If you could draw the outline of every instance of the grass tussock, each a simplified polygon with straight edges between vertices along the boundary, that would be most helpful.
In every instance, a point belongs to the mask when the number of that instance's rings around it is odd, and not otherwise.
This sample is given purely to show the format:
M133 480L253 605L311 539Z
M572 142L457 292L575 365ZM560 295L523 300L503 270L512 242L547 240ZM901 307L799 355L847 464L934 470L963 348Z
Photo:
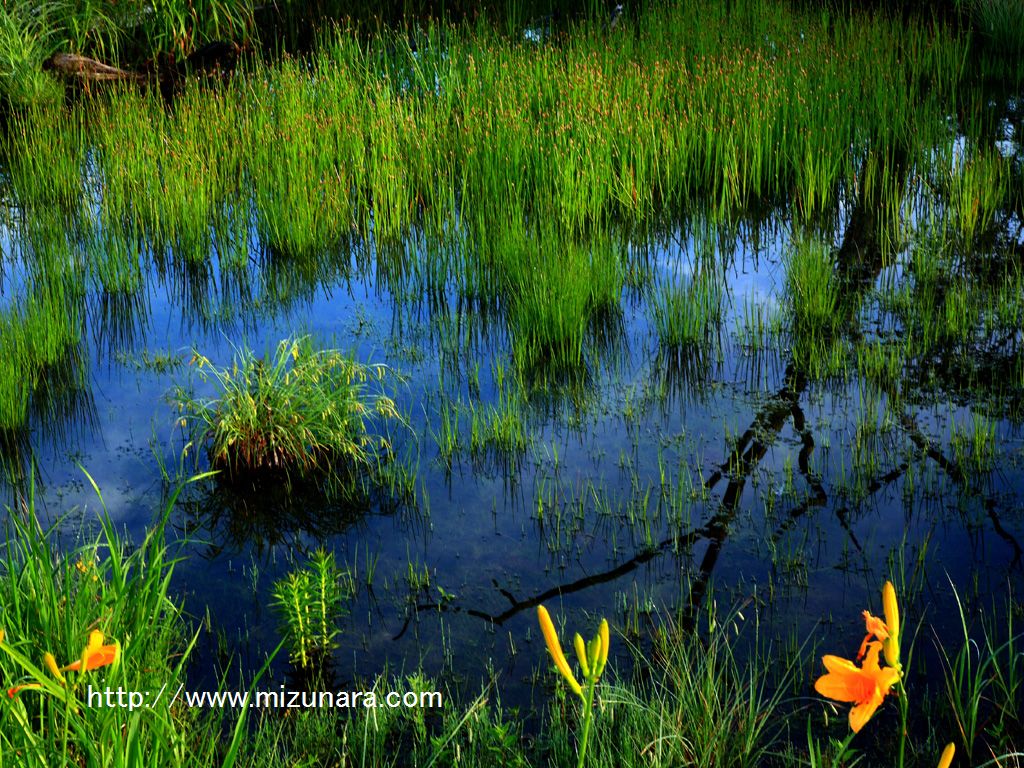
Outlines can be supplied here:
M226 470L229 479L253 478L267 474L313 478L332 478L345 471L363 472L376 466L378 460L392 454L388 437L371 435L366 423L377 417L383 422L405 424L392 399L382 391L370 392L390 375L386 366L367 366L336 350L315 350L308 338L282 340L267 358L258 358L250 348L239 348L230 367L219 367L196 351L191 362L200 381L212 385L217 394L207 399L196 398L190 390L180 386L173 395L181 413L181 423L193 445L207 449L213 468Z

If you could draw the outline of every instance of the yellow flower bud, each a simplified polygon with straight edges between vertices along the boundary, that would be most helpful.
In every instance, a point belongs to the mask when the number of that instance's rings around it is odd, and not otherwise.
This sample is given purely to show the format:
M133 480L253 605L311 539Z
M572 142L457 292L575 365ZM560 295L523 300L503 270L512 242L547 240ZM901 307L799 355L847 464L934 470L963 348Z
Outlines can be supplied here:
M599 656L596 672L598 677L602 674L607 663L610 644L610 634L609 625L606 619L602 619L599 629L598 635L601 641L601 650Z
M574 676L566 660L549 614L544 606L540 605L537 612L540 625L546 644L556 666L573 692L583 699L584 695L580 685Z
M945 748L940 758L937 768L949 768L953 759L955 751L955 746L953 742L950 742Z
M888 635L883 644L883 653L888 665L901 671L900 654L900 619L899 608L894 587L890 581L886 581L883 587L883 607Z
M574 637L574 644L577 656L579 660L584 677L589 679L590 673L590 669L587 658L587 653L583 639L578 632Z
M63 684L66 682L62 673L56 662L55 658L51 652L45 652L43 658L44 664L55 677Z

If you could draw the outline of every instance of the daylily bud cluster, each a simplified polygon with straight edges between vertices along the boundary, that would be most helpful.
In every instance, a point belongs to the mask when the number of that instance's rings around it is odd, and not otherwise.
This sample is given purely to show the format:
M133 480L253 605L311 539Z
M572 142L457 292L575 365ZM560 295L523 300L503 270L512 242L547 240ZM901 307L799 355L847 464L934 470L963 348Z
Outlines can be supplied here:
M597 682L604 670L607 663L610 641L610 632L607 620L602 618L598 632L587 644L578 632L574 636L574 646L584 678L586 688L582 687L574 675L564 654L551 618L546 608L541 604L538 608L538 618L545 642L557 668L571 689L583 702L583 731L579 741L578 768L584 765L593 711L594 696Z
M577 632L574 637L574 646L580 665L586 683L595 683L600 677L607 663L609 644L609 626L606 619L602 619L598 633L590 642L585 644L581 636ZM583 689L573 673L562 650L554 625L546 608L542 604L538 609L538 618L547 647L557 668L567 682L571 690L577 695L584 699Z

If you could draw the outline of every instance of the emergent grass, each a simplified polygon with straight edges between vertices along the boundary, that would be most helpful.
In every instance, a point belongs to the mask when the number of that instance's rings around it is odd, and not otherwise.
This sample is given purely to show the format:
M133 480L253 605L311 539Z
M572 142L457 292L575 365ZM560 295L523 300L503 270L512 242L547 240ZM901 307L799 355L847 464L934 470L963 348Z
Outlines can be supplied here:
M229 479L254 478L267 474L319 479L336 479L342 470L360 473L375 468L380 460L391 456L391 443L386 435L371 435L366 422L375 415L386 422L404 423L392 399L382 391L371 393L369 387L383 382L390 372L384 365L368 366L337 350L315 350L308 338L282 340L268 358L258 358L250 348L239 348L230 366L219 367L197 351L192 354L197 376L215 387L216 395L209 399L197 399L190 390L180 386L173 396L182 414L180 422L194 445L208 449L212 467L225 470Z
M577 370L588 364L588 333L620 304L627 273L618 241L678 226L686 211L699 210L712 221L728 221L765 203L832 235L844 203L863 195L900 221L905 175L897 158L919 163L932 188L922 191L969 242L983 242L1020 202L1015 166L991 150L973 150L955 162L937 148L957 140L947 118L965 104L969 147L984 145L983 109L965 76L969 39L946 24L895 23L883 14L808 15L769 0L734 3L681 3L647 10L611 29L585 22L566 36L535 42L500 34L490 27L430 27L415 40L387 31L369 36L344 26L325 34L309 58L250 63L226 82L206 87L189 84L169 110L155 91L124 89L73 104L19 114L4 144L12 201L13 239L54 242L71 251L67 263L85 266L107 294L138 294L144 274L237 275L254 263L266 268L267 301L282 305L319 280L327 253L362 249L356 261L401 300L450 295L499 309L518 368ZM798 328L812 333L825 369L841 369L842 348L825 344L835 290L797 257L790 272ZM663 289L654 299L661 336L672 347L694 330L670 325L685 315L682 294ZM39 216L61 222L33 233Z

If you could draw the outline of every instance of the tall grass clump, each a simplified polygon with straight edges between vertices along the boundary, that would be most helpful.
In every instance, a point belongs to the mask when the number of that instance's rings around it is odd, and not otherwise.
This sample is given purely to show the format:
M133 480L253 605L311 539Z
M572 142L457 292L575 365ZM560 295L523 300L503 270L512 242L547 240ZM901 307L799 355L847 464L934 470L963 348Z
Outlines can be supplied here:
M0 358L5 362L0 368L0 430L10 431L22 428L28 416L30 399L34 391L42 384L50 366L60 364L68 349L80 343L82 329L76 302L68 301L62 285L58 284L31 296L24 303L24 308L12 307L0 314Z
M18 108L56 102L62 97L62 88L53 76L42 69L43 62L53 51L52 29L46 16L48 5L16 0L0 7L0 98L10 106Z
M590 323L602 312L618 306L623 280L621 264L613 248L595 244L561 242L550 232L543 236L532 237L528 235L509 233L501 238L494 250L495 269L503 279L503 293L508 303L507 316L514 357L521 370L560 370L579 369L584 362L584 349Z
M646 671L639 682L611 685L601 692L602 713L593 735L593 755L602 757L602 765L638 765L755 766L766 762L783 733L776 725L780 716L786 681L793 671L793 662L775 667L780 679L769 681L760 655L742 663L738 655L738 644L732 633L742 631L744 620L739 613L717 617L710 606L697 631L670 624L656 636L654 647L643 663ZM558 714L556 705L552 714L552 751L550 765L572 765L571 741L565 732L567 718ZM754 652L767 653L762 647Z
M21 36L36 38L45 49L39 64L51 53L58 51L94 57L111 64L130 66L146 60L153 61L160 57L181 61L206 43L225 40L245 42L255 33L255 4L250 0L162 0L153 4L140 0L121 0L117 2L98 2L94 0L54 0L44 3L34 3L27 0L15 0L5 4L5 12L18 23Z
M835 273L835 264L831 249L822 242L806 239L799 239L791 245L785 256L785 283L788 296L789 332L794 360L799 370L815 378L825 378L846 372L851 353L847 341L839 332L844 321L839 278Z
M30 227L33 220L54 216L60 213L77 214L81 212L85 196L83 186L83 173L88 141L84 113L77 109L69 111L50 105L33 105L16 114L0 139L0 144L16 202L21 208Z
M1014 0L957 0L956 4L959 9L969 15L972 25L986 43L997 53L1010 59L1024 54L1024 7Z
M96 540L64 553L57 546L57 528L43 528L37 516L32 485L17 509L7 509L6 543L0 563L0 602L4 607L0 637L0 677L4 682L4 703L0 710L0 749L5 756L16 756L18 766L45 768L58 765L125 766L144 762L152 766L231 765L237 755L237 743L225 750L219 742L219 721L206 713L170 707L171 692L160 702L157 692L178 690L196 639L186 628L181 608L168 593L174 562L163 536L174 500L169 502L159 520L138 547L128 547L105 512L100 518L100 534ZM149 706L99 706L88 698L90 688L146 692Z
M976 234L987 229L992 223L997 212L1002 206L1009 191L1010 176L1007 162L997 150L960 154L952 164L949 177L949 200L959 232L967 244L973 242Z
M384 421L405 424L392 399L382 391L369 392L370 385L380 385L390 373L384 365L367 366L336 350L315 351L309 338L282 340L267 358L258 358L250 348L237 349L231 366L219 367L199 352L193 352L192 362L201 381L212 385L216 393L212 398L198 399L185 387L178 387L173 396L182 413L181 422L194 445L207 449L213 468L226 470L229 479L275 475L338 479L342 470L361 472L375 468L379 460L391 456L390 437L371 435L366 422L375 415Z
M973 626L967 609L955 587L953 593L957 603L962 642L957 648L935 641L942 663L942 670L949 710L945 713L950 732L958 735L958 743L966 755L974 757L979 762L1005 750L1016 750L1024 733L1019 716L1024 699L1024 652L1021 645L1024 635L1014 631L1013 605L1008 607L1006 632L998 630L991 616L981 616L980 627Z
M828 336L839 326L840 287L834 273L834 261L829 247L821 242L802 240L795 243L788 253L785 261L786 275L786 287L790 302L794 331L798 334L814 337Z
M696 348L709 343L721 317L723 290L722 285L712 270L704 269L692 275L687 280L675 281L666 280L656 287L650 301L651 316L662 348L667 351L677 351Z
M355 226L354 189L365 175L366 131L362 113L363 96L352 72L320 56L312 69L289 59L268 72L258 70L246 86L247 94L234 94L236 99L244 98L239 127L243 140L245 170L251 185L257 227L265 243L285 256L301 258L329 247Z

